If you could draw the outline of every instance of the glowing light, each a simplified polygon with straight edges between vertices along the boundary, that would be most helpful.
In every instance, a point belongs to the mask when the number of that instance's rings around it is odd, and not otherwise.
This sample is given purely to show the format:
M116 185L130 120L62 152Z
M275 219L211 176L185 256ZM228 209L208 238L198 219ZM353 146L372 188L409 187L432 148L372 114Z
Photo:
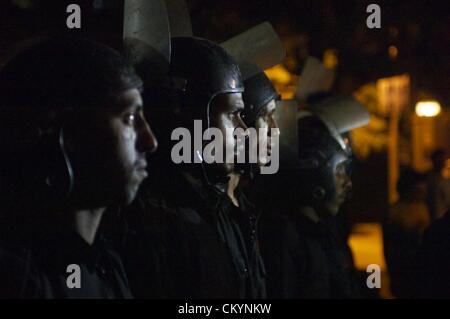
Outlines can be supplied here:
M418 117L434 117L438 115L441 111L441 107L439 103L436 101L421 101L416 104L415 111Z
M264 71L269 78L273 81L284 84L288 84L291 80L291 76L289 72L281 65L280 64L268 69Z
M447 159L445 163L445 168L444 166L442 174L445 179L450 179L450 159Z
M388 51L389 55L391 59L396 59L398 55L398 50L396 46L389 46Z
M328 49L324 51L323 58L323 62L324 66L328 69L335 69L338 64L338 62L337 51L333 49Z

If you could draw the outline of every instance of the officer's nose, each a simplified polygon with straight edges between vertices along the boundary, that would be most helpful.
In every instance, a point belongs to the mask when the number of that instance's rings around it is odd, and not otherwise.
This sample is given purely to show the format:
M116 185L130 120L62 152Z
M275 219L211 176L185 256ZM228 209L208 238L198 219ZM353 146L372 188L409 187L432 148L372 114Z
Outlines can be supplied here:
M148 123L145 119L143 119L141 128L138 135L138 141L137 143L139 151L146 153L152 153L156 151L158 147L158 142L156 137L151 129L149 124Z

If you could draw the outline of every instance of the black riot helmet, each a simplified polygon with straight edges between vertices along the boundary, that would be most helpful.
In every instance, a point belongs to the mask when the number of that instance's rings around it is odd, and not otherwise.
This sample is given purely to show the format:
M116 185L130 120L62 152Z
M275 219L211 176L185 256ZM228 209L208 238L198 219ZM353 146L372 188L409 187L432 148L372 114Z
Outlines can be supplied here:
M298 187L297 191L302 204L306 204L315 206L318 202L325 202L332 198L335 194L335 188L334 175L338 164L344 165L346 174L350 175L351 159L347 149L343 149L341 146L331 134L320 118L314 115L302 117L298 120L298 164L296 177L298 182Z
M185 121L186 127L191 127L193 120L202 120L206 125L206 129L211 128L211 103L220 94L240 93L244 91L241 74L237 62L220 46L208 40L194 37L174 37L171 42L171 53L169 75L172 87L172 96L176 96L175 106L180 108L180 118ZM198 149L193 155L200 159L202 175L206 184L221 192L225 191L222 184L229 178L212 172L210 165L206 165Z
M74 184L72 166L64 141L64 132L67 127L76 123L75 119L84 115L84 111L94 107L107 106L110 99L118 93L133 88L142 88L142 82L133 69L118 52L106 46L85 39L70 37L53 37L45 39L16 55L0 71L0 145L2 152L0 181L2 185L1 194L9 193L15 196L32 196L41 201L65 199L70 193Z
M346 166L348 157L346 153L332 136L326 126L319 117L309 112L297 115L292 108L287 108L286 117L280 119L280 126L283 132L280 136L280 168L277 174L271 175L262 175L260 183L266 187L261 187L260 194L262 202L273 209L290 210L299 206L306 206L318 208L336 195L335 170L343 161Z
M222 47L206 39L191 37L174 37L171 42L171 58L169 75L173 86L176 90L181 106L197 109L201 112L201 119L207 120L207 127L210 128L210 105L212 101L217 95L225 93L240 93L244 92L244 86L242 82L241 74L237 63Z
M212 101L221 94L234 93L242 93L244 89L238 64L222 47L208 40L194 37L173 37L170 44L170 62L167 79L162 80L160 85L154 88L145 86L144 99L148 116L154 120L152 127L159 138L159 153L152 159L162 167L172 166L171 150L176 142L171 139L173 129L183 127L193 131L193 120L200 120L207 125L202 126L203 130L211 128ZM206 185L211 186L215 189L228 178L215 173L211 166L204 161L200 150L195 149L192 155L195 163L200 163L200 165L189 165L189 170L195 170L199 169L199 173Z
M260 116L263 109L271 100L279 100L279 96L272 83L263 70L254 64L246 63L240 63L240 68L244 77L244 84L245 90L243 94L244 110L242 113L242 118L247 126L255 128L257 118ZM248 179L253 179L254 177L260 170L258 163L248 163L241 168L247 175ZM245 149L250 151L250 148L257 146L251 144Z
M276 90L272 83L265 73L261 70L255 74L244 80L244 84L245 90L243 94L243 98L245 107L244 111L242 115L243 119L248 126L252 126L264 106L272 100L279 100L279 95Z
M366 108L354 98L349 96L324 94L310 101L307 109L299 112L298 119L298 152L300 175L303 180L300 187L302 195L306 203L313 204L319 201L323 203L334 197L336 193L335 174L339 167L348 178L351 178L352 158L352 152L349 132L353 129L369 123L369 114Z
M284 176L284 180L289 184L287 193L291 192L286 198L298 198L300 203L314 206L319 203L323 203L335 196L336 192L334 175L336 170L345 170L345 174L350 178L351 170L351 161L352 155L349 132L353 129L367 124L369 120L369 114L366 108L353 98L346 96L328 95L320 97L305 108L299 110L297 114L292 114L279 120L280 129L283 133L280 137L280 175Z

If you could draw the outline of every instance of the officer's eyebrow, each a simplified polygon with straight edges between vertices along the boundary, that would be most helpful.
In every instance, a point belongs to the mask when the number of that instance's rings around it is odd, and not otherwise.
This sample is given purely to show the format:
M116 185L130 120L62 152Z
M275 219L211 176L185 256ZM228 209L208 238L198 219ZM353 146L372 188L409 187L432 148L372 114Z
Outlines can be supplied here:
M138 111L139 109L139 111L143 110L144 106L143 103L142 98L137 98L137 96L129 95L125 94L125 95L118 96L115 103L116 103L116 108L118 112L121 112L132 109Z
M131 104L130 107L133 107L140 110L143 110L144 106L142 102L135 102Z
M117 114L119 114L132 111L133 113L143 111L144 108L142 103L135 101L137 102L127 103L120 103L120 104L116 106L116 110Z

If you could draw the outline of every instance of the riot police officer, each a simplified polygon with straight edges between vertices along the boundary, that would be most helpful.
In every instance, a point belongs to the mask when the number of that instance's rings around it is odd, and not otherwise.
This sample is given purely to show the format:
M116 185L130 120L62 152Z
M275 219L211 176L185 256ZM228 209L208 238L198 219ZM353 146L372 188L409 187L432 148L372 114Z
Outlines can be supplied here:
M129 204L134 198L141 183L147 177L145 153L155 150L157 142L144 117L141 93L142 81L119 53L101 44L81 39L56 37L44 40L14 57L0 72L1 137L2 157L1 162L2 234L0 266L0 297L12 298L131 298L127 280L119 255L108 245L108 240L99 234L97 230L106 208Z
M220 160L219 153L225 154L227 148L235 149L237 143L233 133L236 128L247 129L240 116L244 108L242 93L244 89L238 65L225 50L213 42L200 38L180 37L171 39L171 52L168 85L161 85L158 92L151 89L145 99L160 107L147 108L147 112L159 120L154 130L160 137L160 153L152 162L158 174L144 186L138 200L128 213L130 226L136 235L129 238L126 250L129 273L133 275L130 283L139 297L174 298L196 298L245 297L245 286L241 274L247 272L246 266L236 256L244 254L241 231L236 223L223 207L228 200L226 193L229 176L235 170L234 163L239 151L232 153L230 158ZM176 163L173 154L173 148L177 142L171 139L172 133L176 128L184 128L194 137L196 129L195 124L201 123L203 128L217 128L224 137L223 149L217 150L212 162L203 157L204 146L210 141L203 141L193 149L188 149L188 160Z
M368 122L368 112L352 98L336 96L330 96L299 112L295 125L294 136L288 137L293 143L289 143L282 156L279 174L271 179L267 197L271 199L267 205L272 212L285 213L294 225L297 236L295 246L290 250L296 271L294 287L297 291L295 296L306 298L354 298L360 296L354 276L351 253L338 230L335 217L351 190L350 170L351 166L351 146L344 133Z
M251 69L257 70L253 74L244 80L245 90L243 94L244 108L242 115L244 121L249 128L254 128L256 133L253 139L250 138L247 151L256 153L256 163L246 163L241 166L237 166L230 176L227 192L229 201L224 203L224 207L230 216L233 216L242 234L242 244L245 248L242 254L238 254L238 249L234 250L235 257L241 264L245 265L245 271L241 271L241 275L243 287L243 297L252 298L267 298L266 277L266 271L260 248L258 236L258 227L260 215L259 209L252 200L248 198L255 175L259 173L260 167L267 165L271 156L272 138L276 138L279 134L274 116L278 95L272 84L263 71L256 66L248 63L240 63L244 70Z

